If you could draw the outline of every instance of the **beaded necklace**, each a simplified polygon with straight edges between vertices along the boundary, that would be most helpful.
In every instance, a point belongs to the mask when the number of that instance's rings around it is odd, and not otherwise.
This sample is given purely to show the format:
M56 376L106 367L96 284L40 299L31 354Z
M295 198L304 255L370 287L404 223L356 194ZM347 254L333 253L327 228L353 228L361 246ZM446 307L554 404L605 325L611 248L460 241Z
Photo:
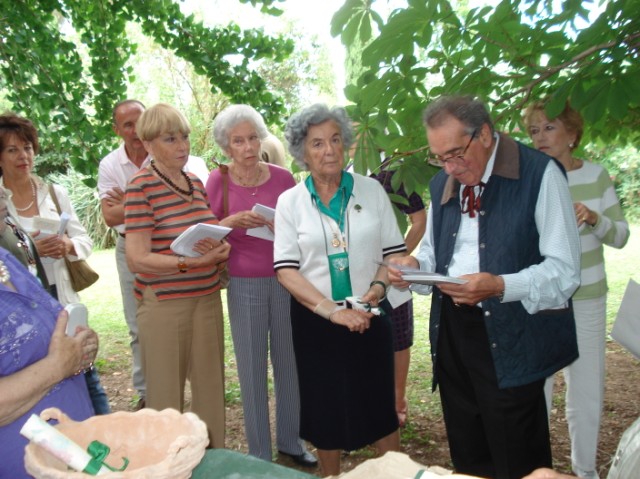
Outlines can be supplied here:
M185 190L176 185L173 181L160 171L156 166L154 160L151 160L150 165L154 172L164 181L172 188L183 195L189 196L193 195L194 189L193 183L189 177L185 172L181 170L181 174L185 179L188 185L188 190Z
M31 201L26 207L22 208L17 208L14 203L14 206L17 212L24 212L30 209L33 205L36 199L36 189L35 182L30 177L30 181L32 193L32 197Z

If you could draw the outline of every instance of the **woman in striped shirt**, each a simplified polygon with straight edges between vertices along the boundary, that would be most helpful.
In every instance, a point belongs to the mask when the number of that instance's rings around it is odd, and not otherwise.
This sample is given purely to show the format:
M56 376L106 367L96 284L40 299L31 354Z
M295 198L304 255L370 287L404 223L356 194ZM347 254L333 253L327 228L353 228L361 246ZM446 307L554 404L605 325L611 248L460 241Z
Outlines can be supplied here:
M190 152L189 125L184 116L170 105L158 104L144 111L137 123L137 132L152 159L150 165L135 175L127 186L125 203L126 253L129 268L136 274L134 292L138 302L137 317L143 366L147 383L146 406L155 409L173 408L182 411L184 406L184 390L186 379L190 380L192 395L191 411L197 414L207 425L212 447L224 448L224 426L223 315L219 288L218 265L228 258L230 245L210 238L203 239L193 248L200 256L190 257L176 256L170 248L171 243L186 229L198 223L218 223L211 211L203 184L195 175L182 171Z
M608 173L602 166L574 157L573 152L579 145L583 132L583 122L580 114L568 105L554 120L546 116L544 102L538 102L529 106L525 113L524 121L535 148L557 159L566 170L581 241L581 285L573 296L573 302L580 358L564 370L567 385L566 402L566 413L572 445L572 467L575 474L584 478L597 478L596 459L599 427L604 394L607 285L604 266L603 245L621 248L625 245L629 236L629 229ZM551 393L553 378L547 381L547 405L551 407Z

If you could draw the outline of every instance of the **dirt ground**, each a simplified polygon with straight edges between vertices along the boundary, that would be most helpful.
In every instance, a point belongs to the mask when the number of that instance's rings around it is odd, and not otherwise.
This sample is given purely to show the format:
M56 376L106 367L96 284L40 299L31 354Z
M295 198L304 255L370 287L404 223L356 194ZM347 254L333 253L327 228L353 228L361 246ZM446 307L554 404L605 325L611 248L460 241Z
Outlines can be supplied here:
M606 362L607 374L605 399L598 455L599 476L604 479L607 474L620 437L625 429L640 415L640 362L613 341L609 341L607 347L607 358ZM425 408L432 413L420 415L410 415L408 424L402 432L402 444L405 453L409 454L415 461L427 465L436 465L451 468L449 453L442 418L438 408ZM551 433L554 464L555 468L563 472L570 472L570 444L567 425L564 415L564 382L561 380L556 383L554 398L554 406L551 413ZM129 369L102 375L102 382L109 396L113 411L125 411L132 410L135 399L131 386ZM227 406L227 425L226 448L246 452L243 427L242 409L239 403ZM362 450L343 456L343 471L347 471L374 455L373 450ZM294 464L286 458L278 458L277 462L289 467L295 468ZM318 473L318 471L305 470L305 472ZM425 401L432 400L430 395Z

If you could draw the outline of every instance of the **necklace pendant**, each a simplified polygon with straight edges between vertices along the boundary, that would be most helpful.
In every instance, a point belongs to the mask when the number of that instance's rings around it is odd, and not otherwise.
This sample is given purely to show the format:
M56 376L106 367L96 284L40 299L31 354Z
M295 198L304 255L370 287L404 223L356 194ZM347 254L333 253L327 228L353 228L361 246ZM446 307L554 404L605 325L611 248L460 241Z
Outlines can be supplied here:
M332 241L332 243L331 243L334 248L338 248L343 242L340 241L335 233L334 233Z

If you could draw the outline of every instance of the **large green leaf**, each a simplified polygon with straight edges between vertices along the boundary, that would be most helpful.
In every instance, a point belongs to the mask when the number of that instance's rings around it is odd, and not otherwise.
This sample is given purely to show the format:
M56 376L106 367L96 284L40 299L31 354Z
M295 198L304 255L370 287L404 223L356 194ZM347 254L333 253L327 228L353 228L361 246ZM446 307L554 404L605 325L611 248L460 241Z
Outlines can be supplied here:
M420 122L420 109L433 98L443 94L471 93L486 100L498 127L519 134L521 111L531 101L549 97L548 114L557 115L568 100L583 114L590 139L624 142L639 136L640 73L638 24L639 0L612 0L607 3L605 11L594 15L594 1L566 0L560 12L552 0L502 1L497 5L457 10L447 1L410 0L407 7L396 9L381 27L380 32L362 52L361 63L365 70L357 81L359 92L347 87L348 98L356 102L365 118L375 118L385 135L373 135L377 145L393 152L394 158L404 158L400 170L407 171L406 160L412 158L424 165L428 172L400 175L407 183L424 185L433 172L426 164L423 152L426 145Z

